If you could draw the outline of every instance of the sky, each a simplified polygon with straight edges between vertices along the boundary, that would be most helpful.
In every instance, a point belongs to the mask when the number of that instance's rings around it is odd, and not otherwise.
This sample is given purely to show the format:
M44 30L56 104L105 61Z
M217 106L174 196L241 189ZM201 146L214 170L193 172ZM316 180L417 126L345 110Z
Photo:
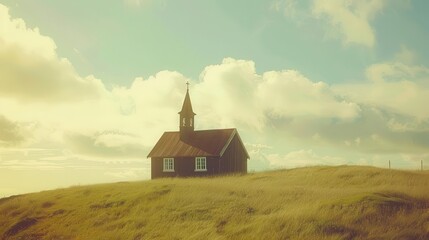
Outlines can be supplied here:
M0 197L71 186L108 182L145 180L150 178L150 160L145 157L164 131L178 131L178 116L186 91L186 82L190 81L190 93L194 111L196 129L237 128L250 156L248 167L249 172L317 165L366 165L387 168L389 160L393 168L418 170L422 160L427 170L429 163L429 24L427 16L428 0L283 0L237 1L161 0L64 1L44 0L35 1L0 0Z

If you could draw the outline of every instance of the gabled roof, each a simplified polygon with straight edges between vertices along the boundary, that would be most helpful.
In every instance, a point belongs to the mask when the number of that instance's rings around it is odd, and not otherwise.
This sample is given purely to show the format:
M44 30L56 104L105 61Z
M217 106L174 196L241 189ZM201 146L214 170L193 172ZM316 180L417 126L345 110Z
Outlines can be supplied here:
M209 156L216 156L221 157L236 134L244 149L247 159L249 156L236 129L217 129L215 130L206 130L194 131L191 140L185 142L180 139L180 132L165 132L158 141L147 157L186 157Z

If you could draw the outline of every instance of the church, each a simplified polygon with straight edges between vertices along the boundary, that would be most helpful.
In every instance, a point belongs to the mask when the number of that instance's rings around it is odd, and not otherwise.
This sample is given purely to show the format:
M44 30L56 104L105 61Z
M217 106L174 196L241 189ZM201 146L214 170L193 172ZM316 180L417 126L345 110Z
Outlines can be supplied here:
M194 118L196 114L193 112L188 85L182 108L179 114L179 131L169 132L165 132L158 141L150 152L147 157L151 159L151 179L166 177L188 177L207 176L222 175L236 173L247 173L247 161L250 158L236 128L226 129L194 130L195 123Z

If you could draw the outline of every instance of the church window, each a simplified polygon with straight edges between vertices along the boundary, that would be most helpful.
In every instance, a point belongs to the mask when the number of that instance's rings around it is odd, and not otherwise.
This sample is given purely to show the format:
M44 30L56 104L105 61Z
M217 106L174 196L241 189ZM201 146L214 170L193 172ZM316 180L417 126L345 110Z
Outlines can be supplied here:
M195 160L195 171L207 171L206 157L196 157Z
M174 172L174 158L163 158L163 171L166 172Z

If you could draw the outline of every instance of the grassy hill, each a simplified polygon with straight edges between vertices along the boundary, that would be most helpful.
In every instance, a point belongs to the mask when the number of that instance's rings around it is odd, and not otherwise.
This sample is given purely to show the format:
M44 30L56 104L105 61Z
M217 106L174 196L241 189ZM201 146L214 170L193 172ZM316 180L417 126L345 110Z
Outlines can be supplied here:
M208 239L429 239L429 172L388 170L369 167L342 166L340 167L315 167L233 176L209 178L167 179L73 187L0 199L0 239Z

